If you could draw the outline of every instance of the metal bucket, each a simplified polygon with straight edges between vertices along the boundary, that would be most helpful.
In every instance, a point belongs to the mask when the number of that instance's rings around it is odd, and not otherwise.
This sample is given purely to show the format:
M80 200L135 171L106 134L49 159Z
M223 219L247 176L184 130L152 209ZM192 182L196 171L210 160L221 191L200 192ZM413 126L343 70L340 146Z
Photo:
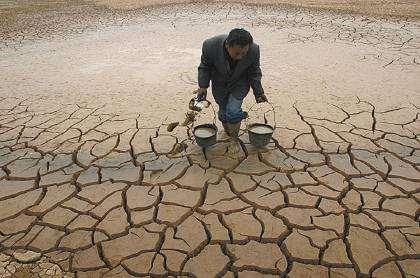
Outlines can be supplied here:
M217 135L217 129L216 125L212 124L204 124L194 127L193 132L196 142L200 147L205 148L210 146L216 143Z
M267 145L272 137L273 131L274 133L274 129L271 125L259 123L254 123L247 126L247 129L250 143L257 148L261 148Z

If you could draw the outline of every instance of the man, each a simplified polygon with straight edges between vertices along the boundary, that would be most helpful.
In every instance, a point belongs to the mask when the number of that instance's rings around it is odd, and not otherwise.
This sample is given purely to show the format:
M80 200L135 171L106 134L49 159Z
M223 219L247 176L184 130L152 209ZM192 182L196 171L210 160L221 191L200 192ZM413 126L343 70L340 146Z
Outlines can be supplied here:
M267 98L264 93L261 83L262 73L260 67L260 55L259 46L253 42L253 38L249 32L243 29L232 29L228 35L221 35L205 40L203 44L202 51L201 62L198 68L198 83L199 87L196 91L199 100L205 100L210 81L212 86L212 93L215 100L219 107L218 116L227 134L235 141L237 140L242 120L247 117L247 113L243 111L241 107L244 99L252 86L252 88L257 103L266 102Z

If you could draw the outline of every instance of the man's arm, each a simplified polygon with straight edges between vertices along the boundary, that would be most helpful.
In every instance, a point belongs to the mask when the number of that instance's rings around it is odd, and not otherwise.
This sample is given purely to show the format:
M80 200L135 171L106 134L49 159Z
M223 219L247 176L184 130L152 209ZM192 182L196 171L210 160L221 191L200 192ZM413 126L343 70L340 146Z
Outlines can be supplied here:
M201 62L198 68L198 84L200 89L206 89L209 87L210 79L210 65L206 43L204 41L202 48Z
M260 66L260 53L259 46L257 46L256 54L256 58L254 62L250 67L248 71L249 81L251 86L253 90L254 95L258 103L259 102L263 102L268 100L265 96L261 81L262 76L262 72Z

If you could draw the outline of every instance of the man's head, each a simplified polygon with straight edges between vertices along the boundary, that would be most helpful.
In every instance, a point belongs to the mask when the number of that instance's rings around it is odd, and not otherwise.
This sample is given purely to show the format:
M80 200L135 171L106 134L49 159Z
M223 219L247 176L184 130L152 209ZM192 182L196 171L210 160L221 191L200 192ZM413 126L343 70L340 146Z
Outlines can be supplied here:
M226 48L231 58L235 60L239 60L243 58L247 53L251 44L253 43L253 39L250 33L244 29L240 29L236 28L231 30L226 40Z

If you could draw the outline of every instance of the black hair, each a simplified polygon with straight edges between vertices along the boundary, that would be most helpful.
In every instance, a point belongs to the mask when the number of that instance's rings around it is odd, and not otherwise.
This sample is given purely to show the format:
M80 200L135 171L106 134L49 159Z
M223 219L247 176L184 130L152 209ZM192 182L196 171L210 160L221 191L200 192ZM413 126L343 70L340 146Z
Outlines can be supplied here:
M235 28L230 31L228 36L226 40L226 42L229 46L233 46L238 45L242 47L247 46L245 45L250 45L253 43L253 39L250 33L244 29L240 28Z

